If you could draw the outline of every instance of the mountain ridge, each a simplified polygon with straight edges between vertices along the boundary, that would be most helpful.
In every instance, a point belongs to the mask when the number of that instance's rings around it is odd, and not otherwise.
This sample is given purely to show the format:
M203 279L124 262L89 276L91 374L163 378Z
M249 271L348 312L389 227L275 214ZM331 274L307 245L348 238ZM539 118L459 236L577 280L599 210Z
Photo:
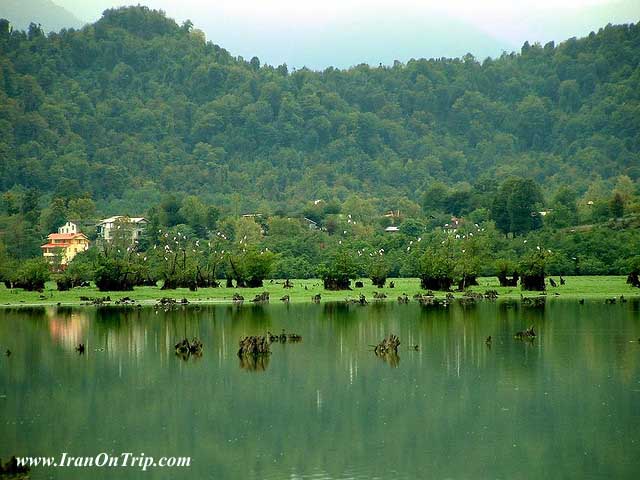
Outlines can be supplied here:
M21 30L27 30L30 23L40 24L45 32L55 31L59 31L64 28L80 28L84 23L73 14L63 7L49 0L4 0L0 6L0 18L5 18L11 21L15 28Z
M243 59L208 41L189 22L179 25L162 13L142 6L108 10L100 20L78 31L42 36L0 30L0 146L7 161L0 166L0 190L35 187L51 196L88 195L105 205L146 207L158 201L160 191L198 195L227 209L239 202L242 210L299 211L310 199L345 199L352 195L389 199L389 203L420 200L432 184L440 182L466 193L495 188L499 180L514 174L535 179L549 193L570 182L581 195L624 174L636 181L640 175L640 131L635 120L640 117L640 33L638 24L605 27L587 37L542 45L525 43L519 54L512 53L480 62L470 55L452 59L412 60L389 67L361 65L344 70L329 68L319 72L261 65L259 58Z

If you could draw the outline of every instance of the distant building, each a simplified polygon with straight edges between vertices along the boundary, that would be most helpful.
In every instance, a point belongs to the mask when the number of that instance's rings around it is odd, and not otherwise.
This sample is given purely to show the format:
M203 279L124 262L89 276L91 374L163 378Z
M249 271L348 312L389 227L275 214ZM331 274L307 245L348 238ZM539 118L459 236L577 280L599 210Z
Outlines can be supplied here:
M96 229L98 238L107 241L113 240L114 236L118 232L129 237L132 242L139 239L148 224L148 220L142 217L112 216L101 221L97 224Z
M399 231L399 227L395 226L389 226L385 228L385 232L390 233L400 232Z
M313 230L317 230L319 228L318 223L306 217L304 217L304 220L307 224L309 229Z
M68 222L58 229L58 233L49 234L47 238L47 243L41 246L43 256L51 263L55 265L59 265L61 269L64 269L78 253L85 251L89 248L89 239L82 233L78 231L77 225L71 222Z
M74 234L79 233L78 225L72 222L66 222L64 225L59 228L58 229L58 233L61 234Z

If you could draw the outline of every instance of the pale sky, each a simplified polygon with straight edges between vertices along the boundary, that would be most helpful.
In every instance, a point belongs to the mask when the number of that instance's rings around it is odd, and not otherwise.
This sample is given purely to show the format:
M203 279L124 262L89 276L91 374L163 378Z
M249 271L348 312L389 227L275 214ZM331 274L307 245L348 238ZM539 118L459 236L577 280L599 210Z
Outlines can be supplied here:
M504 50L518 50L525 40L544 43L553 40L557 42L573 36L583 36L609 23L640 22L640 0L378 0L130 0L52 0L73 13L82 20L95 21L106 8L136 3L163 10L179 22L190 18L195 26L204 31L208 39L237 55L249 58L256 55L264 62L272 64L286 63L294 67L308 66L318 69L331 65L345 67L363 62L374 64L425 57L460 56L470 52L480 59L490 55L497 56Z

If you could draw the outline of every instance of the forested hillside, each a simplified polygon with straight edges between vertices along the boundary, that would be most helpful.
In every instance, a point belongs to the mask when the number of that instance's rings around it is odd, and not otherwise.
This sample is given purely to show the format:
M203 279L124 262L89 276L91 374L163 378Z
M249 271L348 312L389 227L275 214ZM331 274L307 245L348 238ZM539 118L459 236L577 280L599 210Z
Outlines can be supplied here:
M571 39L559 45L524 45L521 52L482 61L474 58L415 60L389 67L361 65L348 70L288 71L286 65L274 67L236 57L203 37L189 22L180 26L160 13L142 7L108 10L100 21L81 29L47 35L34 26L27 32L11 31L7 22L0 23L0 191L25 186L56 197L90 196L101 206L115 205L140 211L159 201L162 191L193 194L228 211L239 201L241 210L299 212L310 199L344 199L351 194L381 199L392 209L403 197L420 202L423 193L437 181L464 192L495 190L500 180L512 174L535 179L548 197L562 184L571 184L580 196L593 184L613 186L614 179L624 174L636 181L640 174L640 25L608 26L584 39Z

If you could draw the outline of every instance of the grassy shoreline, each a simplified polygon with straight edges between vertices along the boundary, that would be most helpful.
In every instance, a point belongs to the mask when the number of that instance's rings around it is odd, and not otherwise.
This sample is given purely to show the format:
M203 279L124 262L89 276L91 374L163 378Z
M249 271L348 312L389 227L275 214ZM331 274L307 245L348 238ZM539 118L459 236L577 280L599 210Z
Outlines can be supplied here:
M320 279L293 280L294 288L284 289L281 280L266 280L263 288L207 288L192 292L187 289L162 290L158 287L137 287L131 292L100 292L94 287L83 287L64 292L57 291L55 282L48 282L43 292L27 292L20 289L10 289L0 286L0 308L5 307L48 305L87 305L80 297L102 298L109 296L113 305L120 298L128 297L143 305L155 304L162 296L178 299L186 298L190 303L231 303L234 294L241 294L248 303L258 294L265 291L269 292L271 303L280 302L281 296L290 295L290 303L310 303L313 295L320 294L323 302L358 298L359 294L364 294L369 301L374 300L374 292L384 292L387 296L386 301L396 301L398 296L404 293L411 297L417 293L424 293L417 278L389 279L384 289L375 288L369 279L360 279L364 284L364 288L355 288L350 291L324 291ZM623 296L628 298L640 297L640 289L628 286L624 276L582 276L578 277L565 277L567 285L547 288L547 299L604 299ZM483 293L487 290L497 290L500 299L520 299L521 295L526 296L538 296L539 292L526 292L517 287L500 287L496 277L484 277L479 279L479 285L470 289L475 292ZM435 292L436 296L444 297L447 292ZM391 281L395 282L395 288L388 288ZM455 297L462 296L462 292L454 292Z

